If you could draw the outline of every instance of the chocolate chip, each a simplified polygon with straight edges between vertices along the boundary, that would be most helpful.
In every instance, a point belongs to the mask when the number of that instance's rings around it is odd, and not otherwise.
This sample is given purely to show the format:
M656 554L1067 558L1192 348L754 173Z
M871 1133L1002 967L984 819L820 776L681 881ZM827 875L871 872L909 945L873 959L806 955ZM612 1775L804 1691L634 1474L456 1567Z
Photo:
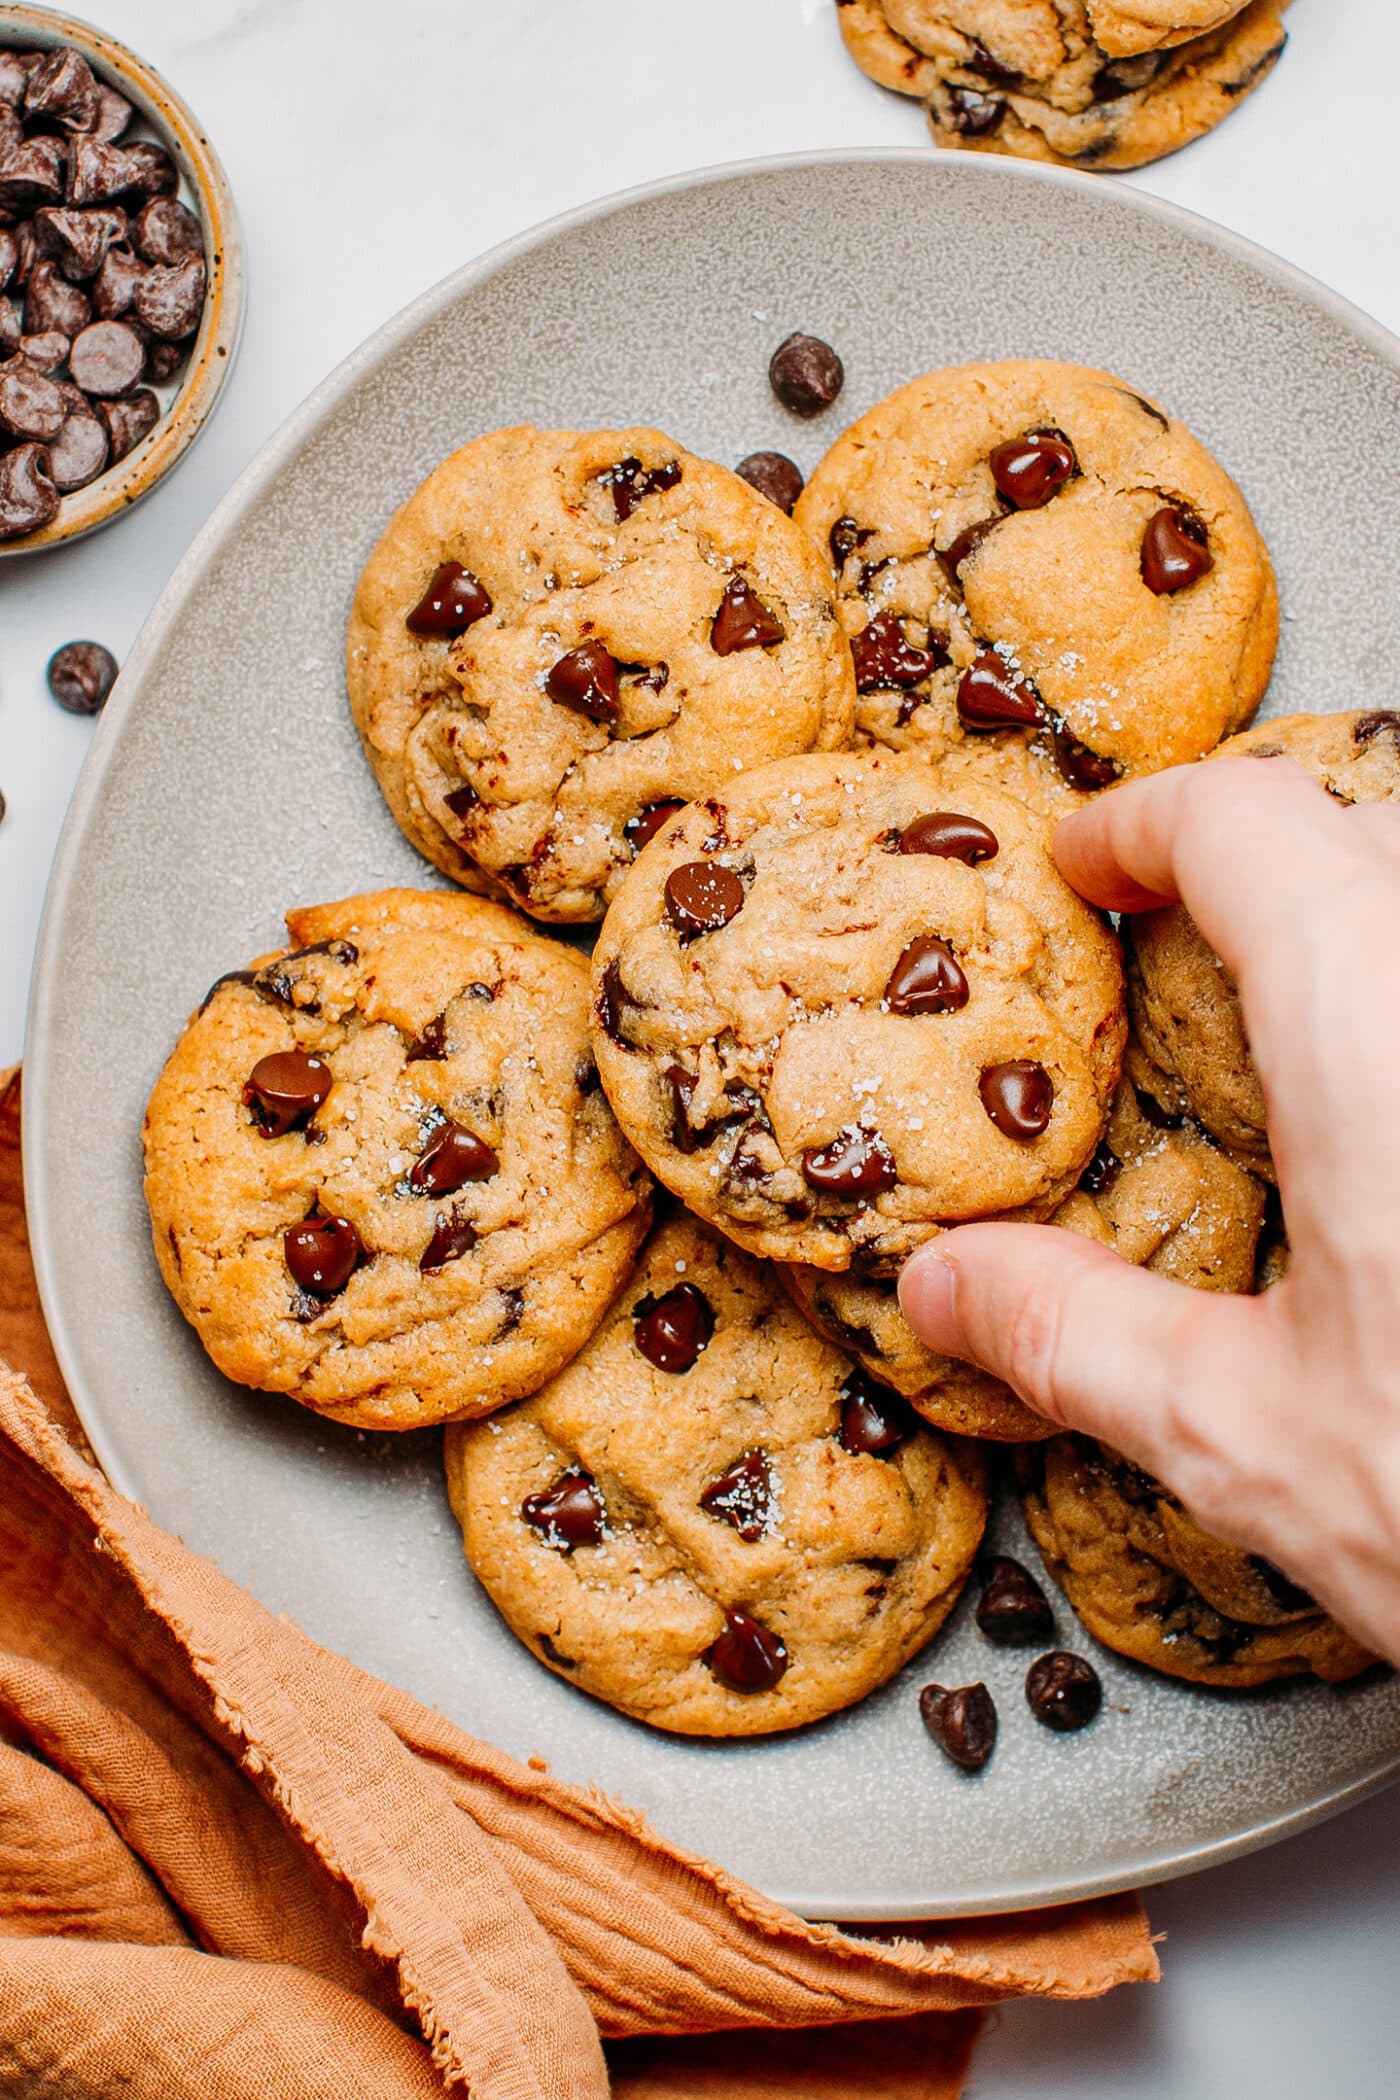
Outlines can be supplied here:
M60 387L44 375L35 371L21 358L0 370L0 427L20 441L44 442L58 435L68 410Z
M1135 1086L1134 1091L1137 1106L1145 1119L1152 1127L1160 1129L1179 1129L1188 1121L1184 1115L1173 1110L1161 1102L1145 1088Z
M48 207L37 212L32 220L37 253L53 261L66 278L81 282L94 277L112 247L126 240L127 216L120 208L97 208L88 210Z
M737 464L736 473L787 515L791 515L794 506L804 487L804 478L800 470L790 458L776 451L760 451L748 455Z
M1400 712L1388 710L1376 710L1362 715L1355 723L1353 729L1353 741L1359 747L1365 747L1381 735L1387 738L1400 749Z
M87 410L86 405L83 410L74 409L66 418L57 437L49 443L49 472L59 492L67 493L87 485L105 469L110 453L110 443L106 426L98 415Z
M198 327L204 303L206 274L202 255L189 255L169 267L152 265L134 287L133 309L138 320L157 338L170 342L182 341L194 333Z
M1270 1560L1260 1555L1249 1555L1249 1562L1276 1605L1283 1611L1301 1613L1317 1609L1317 1602L1310 1592L1294 1582Z
M871 1196L894 1187L898 1177L895 1161L880 1133L855 1125L842 1130L828 1145L804 1151L801 1170L808 1185L820 1192L840 1196Z
M622 1030L622 1014L624 1005L631 1003L625 990L618 961L614 957L605 967L595 1008L596 1017L600 1026L611 1041L624 1048L633 1048Z
M1052 495L1079 471L1074 448L1061 431L1043 428L996 446L990 454L989 464L998 493L1018 511L1042 507Z
M1169 506L1158 510L1149 520L1144 535L1141 554L1141 572L1147 588L1157 595L1170 594L1188 587L1214 567L1206 525L1195 513L1181 507Z
M46 675L50 692L61 707L74 715L95 715L103 708L118 674L118 664L111 652L95 641L75 641L61 647L49 659Z
M146 267L126 245L115 244L107 251L92 281L91 296L94 312L100 319L115 319L127 314L131 309L136 287L144 275Z
M149 199L142 207L135 221L134 241L137 251L147 262L167 267L177 265L189 257L203 258L204 248L202 229L198 218L175 197L166 195Z
M668 913L674 926L683 937L692 938L724 927L739 913L746 899L743 885L733 870L716 861L691 861L673 870L667 878L664 891Z
M405 624L410 632L421 637L454 639L492 611L492 600L477 578L457 562L447 562L438 567L420 601L406 617Z
M80 137L73 140L69 165L67 202L79 206L109 203L123 196L137 199L178 190L178 171L166 148L148 141L135 141L124 147L91 137Z
M20 251L18 236L10 227L0 225L0 291L4 291L9 285L17 270Z
M144 345L135 330L125 321L97 321L82 331L72 344L68 365L74 382L89 396L107 398L127 394L141 378L145 364Z
M658 1297L646 1296L634 1308L634 1339L641 1354L659 1370L676 1376L690 1370L709 1342L714 1330L714 1313L708 1299L695 1285L684 1281Z
M913 820L899 833L899 851L904 854L926 854L958 859L970 867L994 857L1000 848L994 831L974 817L954 812L933 812Z
M243 1089L243 1101L252 1109L254 1120L263 1138L281 1137L305 1122L327 1098L333 1086L333 1074L323 1059L297 1049L269 1054L256 1062Z
M962 62L965 69L1000 84L1010 84L1022 78L1017 70L1006 65L994 56L978 38L971 38L971 50Z
M833 348L821 339L796 331L783 341L773 353L769 366L770 384L775 395L789 410L805 419L818 415L836 400L844 385L844 371L841 360Z
M1044 721L1044 708L1034 686L1016 672L995 650L988 650L981 653L962 675L957 692L957 712L965 727L977 732L1010 726L1036 726Z
M331 1215L317 1215L287 1229L284 1235L284 1256L288 1270L300 1289L317 1298L331 1298L343 1290L365 1254L359 1233L349 1220Z
M1121 1162L1106 1141L1100 1143L1088 1165L1080 1176L1078 1187L1087 1194L1093 1196L1103 1193L1112 1184L1121 1169Z
M1067 1651L1056 1651L1040 1656L1031 1666L1026 1679L1026 1697L1035 1718L1044 1725L1058 1732L1073 1732L1091 1723L1100 1711L1102 1691L1099 1675L1086 1660Z
M66 152L63 143L55 137L39 136L26 139L9 153L0 167L0 210L16 213L25 213L61 203L64 197Z
M1095 104L1116 100L1128 94L1138 92L1150 83L1164 62L1165 53L1144 53L1101 67L1094 75L1091 84L1091 93Z
M600 642L591 638L569 651L556 662L545 679L545 689L551 699L595 722L615 721L619 712L618 664Z
M649 494L666 491L680 483L683 471L678 462L672 461L653 469L646 469L638 458L630 456L598 474L598 481L611 489L617 521L623 522L629 517L639 501Z
M739 1694L753 1694L774 1690L788 1667L788 1655L782 1640L741 1609L732 1608L725 1611L725 1629L709 1650L705 1659L714 1675L728 1689Z
M986 1685L980 1682L950 1690L936 1684L926 1685L919 1694L919 1713L930 1736L953 1762L966 1771L977 1771L986 1765L994 1750L997 1732L997 1717L994 1703Z
M745 1453L701 1492L699 1505L708 1514L730 1524L744 1542L753 1543L762 1537L767 1527L771 1509L771 1476L766 1454L761 1450L752 1450Z
M455 1122L449 1122L438 1131L410 1170L409 1186L416 1193L444 1194L453 1192L468 1183L489 1178L499 1170L499 1157L493 1147Z
M956 85L945 85L933 106L936 117L945 127L964 137L979 138L993 135L1000 128L1009 106L1003 97Z
M711 646L715 653L724 656L755 647L768 647L783 641L787 631L779 619L759 597L744 577L735 575L722 595L711 626Z
M668 1066L663 1075L671 1093L671 1137L675 1148L685 1154L694 1153L701 1139L688 1119L689 1105L698 1084L698 1077L679 1065Z
M25 52L0 48L0 107L18 108L22 107L30 74L43 60L40 52Z
M976 522L964 529L949 546L937 556L950 580L956 585L961 585L960 570L973 557L986 539L1004 520L1004 516L1000 514Z
M646 805L624 824L622 833L635 854L639 854L674 813L686 805L677 800L664 800Z
M448 1056L448 1046L445 1014L439 1014L430 1021L410 1044L406 1051L405 1062L430 1061L442 1061Z
M455 1210L451 1213L438 1213L435 1217L433 1230L419 1263L420 1272L426 1275L436 1274L449 1264L465 1255L477 1242L479 1235L470 1220L457 1214Z
M922 649L909 642L901 619L891 611L876 614L851 641L857 690L862 695L886 686L910 687L929 677L936 668L948 662L947 637L936 630L928 630L928 647Z
M1056 720L1052 729L1052 742L1057 765L1062 776L1072 787L1084 792L1093 792L1113 784L1121 775L1121 765L1111 757L1097 752L1074 736L1062 721Z
M846 1451L854 1455L888 1456L899 1448L915 1431L917 1424L913 1412L906 1401L892 1389L877 1382L862 1370L855 1370L841 1387L842 1409L838 1440Z
M147 388L143 388L118 400L99 400L95 405L108 431L114 463L124 457L144 440L159 420L160 404L156 395Z
M26 86L24 105L26 116L54 118L70 128L85 132L97 117L97 82L88 61L74 48L60 45L47 52L30 73Z
M986 1113L1003 1134L1020 1142L1032 1140L1043 1132L1049 1123L1055 1091L1050 1076L1040 1063L1026 1060L1012 1060L987 1066L980 1075L979 1090Z
M147 358L146 375L151 382L160 383L171 378L184 360L188 351L188 344L166 341L151 336L146 343Z
M1051 1608L1040 1585L1020 1562L1008 1556L995 1556L988 1563L987 1578L976 1609L976 1621L984 1636L998 1645L1009 1646L1032 1642L1041 1643L1054 1635L1054 1622Z
M49 329L39 333L22 335L19 346L20 354L29 366L42 374L53 374L69 358L71 340L59 330Z
M133 106L125 97L107 83L99 80L97 84L97 108L91 123L83 127L85 134L101 141L116 141L126 132L135 114Z
M29 442L19 444L0 457L0 539L16 538L43 528L53 520L59 508L59 493L48 473L48 454L41 444Z
M0 360L7 361L19 350L21 331L18 310L6 299L0 297Z
M967 978L947 944L935 935L919 936L904 948L887 982L883 997L892 1012L906 1016L941 1015L957 1011L967 1005L970 993Z
M522 1520L541 1534L546 1544L558 1551L570 1554L575 1548L600 1544L605 1534L605 1506L593 1478L581 1467L571 1467L559 1476L549 1489L529 1495L519 1507Z
M23 314L23 329L26 334L38 334L53 330L72 338L87 326L93 316L90 301L80 288L62 275L51 260L35 262L26 284Z
M839 571L851 555L874 536L874 528L863 528L851 516L842 516L833 523L828 536L833 562Z

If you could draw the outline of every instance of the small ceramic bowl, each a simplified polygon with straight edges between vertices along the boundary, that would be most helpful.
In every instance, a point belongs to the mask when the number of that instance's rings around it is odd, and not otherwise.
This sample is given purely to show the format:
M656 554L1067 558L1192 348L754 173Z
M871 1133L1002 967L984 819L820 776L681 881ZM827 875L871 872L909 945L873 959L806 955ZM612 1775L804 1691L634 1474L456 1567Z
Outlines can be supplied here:
M181 174L180 198L198 214L204 231L207 289L200 325L182 369L170 384L155 386L164 412L145 439L88 485L63 497L58 513L48 526L22 537L0 541L0 557L28 554L67 544L101 528L139 502L187 452L211 415L234 362L243 320L245 280L237 217L227 178L196 117L159 74L119 42L86 23L47 8L13 5L0 9L0 48L44 51L64 44L79 51L97 75L125 95L137 111L132 136L152 135L172 153Z

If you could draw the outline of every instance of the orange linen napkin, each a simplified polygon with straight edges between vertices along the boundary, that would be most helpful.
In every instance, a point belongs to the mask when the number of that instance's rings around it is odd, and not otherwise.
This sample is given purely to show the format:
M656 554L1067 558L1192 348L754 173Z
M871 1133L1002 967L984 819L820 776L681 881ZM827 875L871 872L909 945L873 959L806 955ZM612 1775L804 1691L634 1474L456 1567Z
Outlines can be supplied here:
M0 1076L0 1354L28 1377L0 1368L0 2094L58 2100L345 2100L418 2100L466 2090L487 2100L825 2100L956 2100L983 2006L1022 1993L1081 1998L1158 1973L1140 1903L1129 1896L1027 1916L912 1925L861 1937L801 1920L657 1836L637 1815L503 1755L312 1643L117 1495L86 1455L34 1297L16 1153L20 1083Z

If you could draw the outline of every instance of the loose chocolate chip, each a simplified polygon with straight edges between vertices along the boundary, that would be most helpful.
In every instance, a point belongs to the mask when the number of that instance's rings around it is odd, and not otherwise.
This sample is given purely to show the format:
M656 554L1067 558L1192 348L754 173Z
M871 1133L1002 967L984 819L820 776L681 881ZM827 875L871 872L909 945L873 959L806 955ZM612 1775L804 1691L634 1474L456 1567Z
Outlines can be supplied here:
M21 358L0 370L0 426L17 440L43 443L58 435L68 411L61 388L46 376L34 370Z
M118 674L118 664L111 652L95 641L75 641L61 647L50 657L46 674L50 692L61 707L73 714L93 716L103 708Z
M252 1109L255 1122L263 1138L281 1137L304 1123L327 1098L333 1086L333 1075L325 1061L309 1053L293 1050L266 1055L255 1064L243 1089L243 1101Z
M1002 514L975 522L963 530L949 546L937 556L946 574L955 585L960 585L960 569L973 557L986 539L1005 520Z
M152 337L146 344L147 355L146 376L151 382L160 383L171 378L187 356L188 344L166 341Z
M970 867L997 855L999 843L993 831L975 817L953 812L933 812L912 821L899 833L899 851L904 854L926 854L958 859Z
M600 642L590 639L569 651L556 662L545 679L545 689L551 699L595 722L610 722L617 719L619 710L618 664Z
M803 1153L802 1172L808 1185L820 1192L840 1196L871 1196L892 1188L898 1179L895 1161L879 1132L852 1125L841 1131L827 1146L810 1148Z
M59 46L47 52L29 75L24 98L26 116L53 118L74 129L85 132L97 117L97 82L90 66L80 53L68 46Z
M365 1254L359 1233L350 1220L330 1215L317 1215L287 1229L284 1235L284 1256L289 1273L300 1288L316 1298L330 1298L342 1291Z
M101 319L116 319L131 311L136 287L144 275L146 267L126 245L116 244L107 251L92 281L91 298L95 314Z
M134 239L136 249L147 262L168 267L173 266L192 256L202 258L204 250L202 229L198 218L174 196L151 197L142 207L135 222Z
M19 260L19 239L11 228L0 225L0 291L5 291L16 272Z
M126 321L98 321L83 330L72 343L69 366L73 381L89 396L107 398L127 394L141 378L145 364L145 349L140 337Z
M1194 513L1181 507L1167 506L1154 513L1145 529L1141 554L1141 572L1147 588L1157 595L1170 594L1188 587L1214 567L1206 524Z
M1063 722L1056 720L1051 731L1055 758L1062 777L1073 787L1083 792L1093 792L1113 784L1121 775L1121 765L1111 757L1097 752L1074 736Z
M549 1489L529 1495L520 1506L521 1520L542 1534L544 1542L559 1552L568 1553L579 1547L600 1545L605 1533L605 1506L593 1478L582 1468L571 1467L558 1477Z
M1387 737L1400 749L1400 712L1388 710L1376 710L1363 715L1355 722L1353 730L1353 741L1359 747L1365 747L1382 735Z
M48 472L48 454L40 443L21 443L0 457L0 539L16 538L43 528L53 520L59 508L59 493Z
M454 1121L440 1129L416 1161L409 1174L409 1185L416 1193L445 1194L453 1192L468 1183L489 1178L499 1170L499 1157L493 1147Z
M1033 431L994 447L989 462L998 493L1017 510L1038 508L1079 471L1073 447L1061 431L1051 429Z
M768 647L783 641L787 631L781 622L742 576L735 575L727 586L714 616L711 628L711 646L715 653L724 656L755 647Z
M638 458L630 456L598 474L598 481L611 489L616 517L619 523L629 518L637 503L647 495L668 490L682 480L682 470L678 462L672 461L653 469L646 469Z
M67 201L76 206L109 203L121 197L142 198L178 190L178 173L170 154L158 144L140 140L124 147L92 137L77 137L73 141L69 166Z
M40 334L52 330L73 338L87 326L93 316L90 301L80 288L62 275L52 261L45 260L34 263L26 286L23 313L23 332L29 335Z
M689 1371L710 1341L714 1330L714 1313L708 1299L695 1285L684 1281L658 1297L644 1297L634 1309L634 1338L639 1352L659 1370L676 1375Z
M744 1542L753 1543L762 1537L767 1527L771 1509L771 1476L766 1454L761 1449L747 1452L703 1490L699 1498L700 1507L708 1514L730 1524Z
M988 650L981 653L962 675L957 692L957 712L965 727L977 732L1010 726L1034 726L1044 722L1044 707L1033 685L1017 673L995 650Z
M8 361L19 349L21 334L19 315L17 310L8 299L0 298L0 360Z
M777 451L760 451L748 455L737 464L736 473L787 515L791 515L792 510L805 485L801 471L791 459Z
M919 1694L920 1715L930 1736L953 1762L966 1771L977 1771L986 1765L994 1750L997 1732L997 1717L994 1703L986 1685L980 1682L950 1690L936 1684L926 1685Z
M1020 1142L1030 1141L1042 1133L1048 1125L1054 1096L1053 1084L1047 1071L1040 1063L1024 1060L1013 1060L984 1067L979 1082L979 1090L986 1113L1003 1134Z
M667 878L664 891L668 913L674 926L683 937L692 938L724 927L739 913L746 899L743 885L734 871L716 861L691 861L673 870Z
M1026 1696L1034 1717L1044 1725L1058 1732L1072 1732L1092 1723L1100 1710L1102 1691L1099 1675L1086 1660L1067 1651L1055 1651L1039 1657L1031 1666L1026 1679Z
M109 458L110 446L107 428L99 416L84 409L70 411L57 437L49 443L49 472L59 492L68 493L87 485L103 471Z
M922 649L909 642L901 619L891 611L876 614L851 641L857 689L862 695L886 686L912 687L931 675L935 669L949 661L945 637L933 629L928 632L928 647Z
M127 215L119 207L84 210L50 207L35 213L33 223L37 253L53 261L66 278L81 282L94 277L112 247L126 241Z
M725 1611L726 1628L709 1650L705 1658L714 1675L728 1689L739 1694L755 1694L775 1689L788 1667L788 1655L782 1640L741 1609L732 1608Z
M37 52L24 52L0 48L0 107L18 108L22 107L30 74L42 60L42 54Z
M976 1621L984 1636L998 1645L1010 1646L1033 1642L1040 1643L1054 1636L1054 1622L1051 1608L1041 1587L1022 1563L1008 1556L996 1556L989 1562L986 1582L976 1609Z
M405 1055L405 1062L430 1061L442 1061L448 1056L448 1047L445 1014L439 1014L430 1021L410 1044Z
M55 137L37 136L26 140L8 153L0 170L0 210L15 213L26 213L63 202L66 153L63 143Z
M477 1242L479 1235L470 1220L460 1216L454 1213L438 1213L435 1217L433 1230L419 1263L420 1272L426 1275L437 1274L449 1264L465 1255Z
M477 578L459 563L447 561L436 570L420 601L406 617L405 624L410 632L421 637L454 639L492 611L492 600Z
M851 516L842 516L833 523L828 536L833 561L839 572L851 555L874 536L874 528L863 528Z
M183 341L195 332L199 324L205 296L206 272L202 255L190 255L168 267L151 265L134 288L133 307L137 319L157 338L170 342Z
M907 1402L892 1389L877 1382L861 1369L852 1373L841 1388L842 1409L839 1436L842 1447L853 1455L888 1456L899 1448L914 1433L917 1423Z
M769 367L769 378L774 394L792 412L804 418L814 417L833 404L844 385L844 371L841 360L833 348L821 339L797 331L784 340L773 353Z
M945 126L963 137L980 138L992 135L1000 128L1009 106L1003 97L956 85L949 85L944 88L936 108L936 116Z
M69 358L71 340L59 330L50 329L39 333L22 335L19 346L20 354L29 366L42 374L53 374Z
M935 935L919 936L904 948L889 978L883 996L891 1012L905 1016L942 1015L957 1011L967 1005L970 994L967 978L947 944Z
M635 854L639 854L674 813L685 805L677 800L664 800L646 805L623 825L623 834Z
M105 82L99 80L97 84L97 108L92 122L82 128L88 136L108 142L117 140L126 132L134 116L134 106L120 93Z
M1121 1168L1121 1162L1105 1140L1098 1147L1088 1165L1081 1175L1078 1185L1080 1189L1091 1196L1103 1193L1116 1178Z
M156 395L147 388L142 388L118 400L99 400L95 405L108 431L113 461L120 460L143 441L159 420L160 404Z

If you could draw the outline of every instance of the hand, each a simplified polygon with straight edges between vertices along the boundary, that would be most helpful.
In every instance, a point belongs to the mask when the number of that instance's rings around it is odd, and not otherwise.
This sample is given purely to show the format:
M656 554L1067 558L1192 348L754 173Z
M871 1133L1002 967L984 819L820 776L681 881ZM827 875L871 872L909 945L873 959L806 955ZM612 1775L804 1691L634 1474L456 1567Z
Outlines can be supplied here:
M1096 905L1130 913L1181 898L1236 980L1263 1093L1292 1256L1287 1278L1260 1297L1218 1297L1131 1267L1107 1249L1069 1233L1001 1223L962 1226L920 1250L904 1268L899 1302L929 1346L986 1366L1053 1422L1095 1435L1166 1482L1207 1529L1271 1559L1310 1590L1354 1634L1400 1664L1400 808L1377 804L1341 806L1290 762L1237 759L1182 768L1116 789L1060 824L1053 849L1064 876Z

